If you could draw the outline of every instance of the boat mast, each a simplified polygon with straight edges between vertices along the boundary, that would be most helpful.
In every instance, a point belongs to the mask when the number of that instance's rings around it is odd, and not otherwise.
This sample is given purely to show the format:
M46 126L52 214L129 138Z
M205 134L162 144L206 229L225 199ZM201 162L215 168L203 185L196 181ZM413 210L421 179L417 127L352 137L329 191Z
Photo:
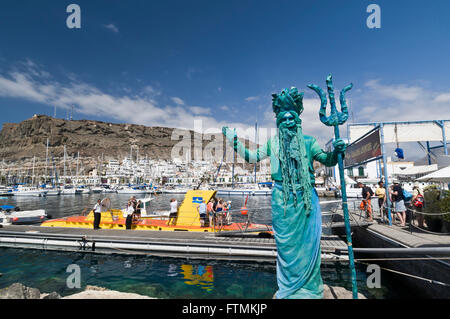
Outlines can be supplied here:
M236 152L233 146L233 156L232 171L232 188L234 188L234 184L235 172L234 174L235 170L235 166L236 156Z
M44 182L48 181L47 180L48 168L48 150L49 144L49 140L47 137L46 148L46 159L45 174Z
M255 123L255 139L256 151L258 148L258 142L257 133L258 135L257 126L257 120ZM254 171L254 183L257 184L256 175L257 167L257 163L255 160Z
M66 183L66 145L64 145L64 155L63 159L64 158L63 162L64 164L64 176L63 181L64 179L64 186Z
M35 170L34 172L35 164L35 156L33 156L33 161L32 176L32 185L34 185L34 174Z
M76 173L77 185L79 184L78 180L79 182L79 152L78 150L77 156L76 169Z

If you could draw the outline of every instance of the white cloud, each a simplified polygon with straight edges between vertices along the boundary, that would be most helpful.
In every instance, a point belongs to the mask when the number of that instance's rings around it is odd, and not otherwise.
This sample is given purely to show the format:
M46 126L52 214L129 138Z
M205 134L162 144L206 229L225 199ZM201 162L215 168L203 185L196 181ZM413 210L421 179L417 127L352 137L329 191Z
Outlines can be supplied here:
M163 126L177 128L194 129L196 121L201 120L203 130L208 128L210 132L220 132L223 125L237 129L239 134L254 140L254 123L248 124L250 119L234 117L239 121L230 122L228 116L216 117L210 107L188 105L179 97L172 97L171 101L176 105L161 106L158 102L161 90L149 85L140 90L121 90L121 94L109 94L90 84L83 82L75 76L68 77L64 82L56 82L51 75L30 60L21 65L22 69L15 69L8 73L0 73L0 97L17 98L43 104L51 107L55 106L61 109L68 109L74 104L76 113L88 116L102 117L122 122L140 124L150 126ZM387 85L380 80L371 80L358 90L348 91L347 96L356 122L423 120L448 119L450 112L450 92L435 92L425 87L413 86L402 84ZM303 132L316 138L322 146L334 136L333 129L322 124L319 119L320 100L313 93L310 98L304 98L304 111L301 115ZM275 132L276 123L271 105L271 94L261 98L262 107L258 109L262 116L257 124L262 135L259 139L261 144L264 140L264 136ZM235 109L226 105L218 106L220 110L233 113ZM346 125L341 127L341 136L346 136Z
M367 82L361 92L352 97L352 107L358 122L380 121L378 122L389 121L435 120L448 118L450 114L450 105L443 103L450 100L450 93L446 92L436 92L426 87L414 86L403 84L384 84L379 80L374 80ZM351 91L346 95L351 96Z
M450 93L443 93L445 94L441 94L437 96L434 100L435 102L442 103L446 103L450 102Z
M119 30L114 24L110 23L112 24L103 25L103 27L112 31L115 33L119 33Z
M203 107L195 106L190 106L189 109L194 115L204 115L211 114L211 110L212 109Z
M183 100L181 98L177 97L172 97L171 100L178 105L183 105L185 104Z
M153 126L161 126L188 129L194 129L195 121L201 121L203 129L220 132L223 126L245 128L250 126L244 123L228 123L224 121L217 121L211 114L211 108L198 106L188 106L180 97L173 97L172 101L177 105L173 106L160 106L155 98L161 94L161 90L156 89L152 86L146 86L141 90L133 94L128 90L120 90L125 94L117 95L109 94L90 84L82 82L74 76L66 79L66 83L59 82L52 80L43 72L37 72L26 69L19 71L15 70L8 73L0 73L0 97L18 98L66 110L74 106L76 113L88 116L102 117L122 122Z
M251 101L255 101L259 99L259 96L252 96L245 98L245 101L249 102Z

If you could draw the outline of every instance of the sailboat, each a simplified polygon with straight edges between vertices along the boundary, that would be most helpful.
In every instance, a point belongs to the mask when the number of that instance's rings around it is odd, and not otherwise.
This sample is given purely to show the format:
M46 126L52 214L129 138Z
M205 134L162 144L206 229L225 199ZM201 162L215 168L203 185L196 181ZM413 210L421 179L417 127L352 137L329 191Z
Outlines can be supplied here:
M72 186L67 186L66 183L66 145L64 145L64 186L62 190L61 189L61 194L66 195L75 195L76 193L76 188L75 188Z

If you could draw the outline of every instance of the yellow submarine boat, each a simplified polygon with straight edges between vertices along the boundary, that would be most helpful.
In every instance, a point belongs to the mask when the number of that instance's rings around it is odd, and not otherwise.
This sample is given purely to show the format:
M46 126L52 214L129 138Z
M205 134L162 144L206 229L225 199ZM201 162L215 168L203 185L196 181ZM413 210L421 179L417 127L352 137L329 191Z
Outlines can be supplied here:
M147 213L142 215L139 219L132 224L131 229L136 230L165 231L180 231L203 232L234 231L257 232L261 234L272 234L272 230L271 226L263 224L253 224L249 222L241 223L233 223L229 225L221 226L219 231L218 227L202 227L197 207L204 200L206 203L217 194L215 190L188 190L182 203L179 207L177 217L173 225L168 225L168 218L166 217L148 214L150 208L146 207ZM94 214L92 210L87 216L80 215L48 220L42 223L40 227L59 227L82 228L93 228L94 218ZM123 217L123 211L116 209L109 209L101 213L100 229L125 229L126 218ZM241 212L247 214L246 209L244 206Z

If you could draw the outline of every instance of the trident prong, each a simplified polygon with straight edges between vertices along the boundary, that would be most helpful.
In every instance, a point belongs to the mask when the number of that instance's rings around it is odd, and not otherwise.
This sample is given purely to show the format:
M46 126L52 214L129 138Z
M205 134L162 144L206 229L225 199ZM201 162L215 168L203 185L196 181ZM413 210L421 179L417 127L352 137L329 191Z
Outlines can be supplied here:
M346 92L353 88L353 84L346 86L340 93L340 98L341 112L338 112L337 110L334 91L331 73L330 75L328 75L326 80L328 92L331 108L330 116L326 117L327 99L326 95L321 88L314 84L307 85L308 87L316 92L319 96L321 100L321 105L319 115L321 122L328 126L334 126L343 124L347 121L348 117L348 109L345 97Z

